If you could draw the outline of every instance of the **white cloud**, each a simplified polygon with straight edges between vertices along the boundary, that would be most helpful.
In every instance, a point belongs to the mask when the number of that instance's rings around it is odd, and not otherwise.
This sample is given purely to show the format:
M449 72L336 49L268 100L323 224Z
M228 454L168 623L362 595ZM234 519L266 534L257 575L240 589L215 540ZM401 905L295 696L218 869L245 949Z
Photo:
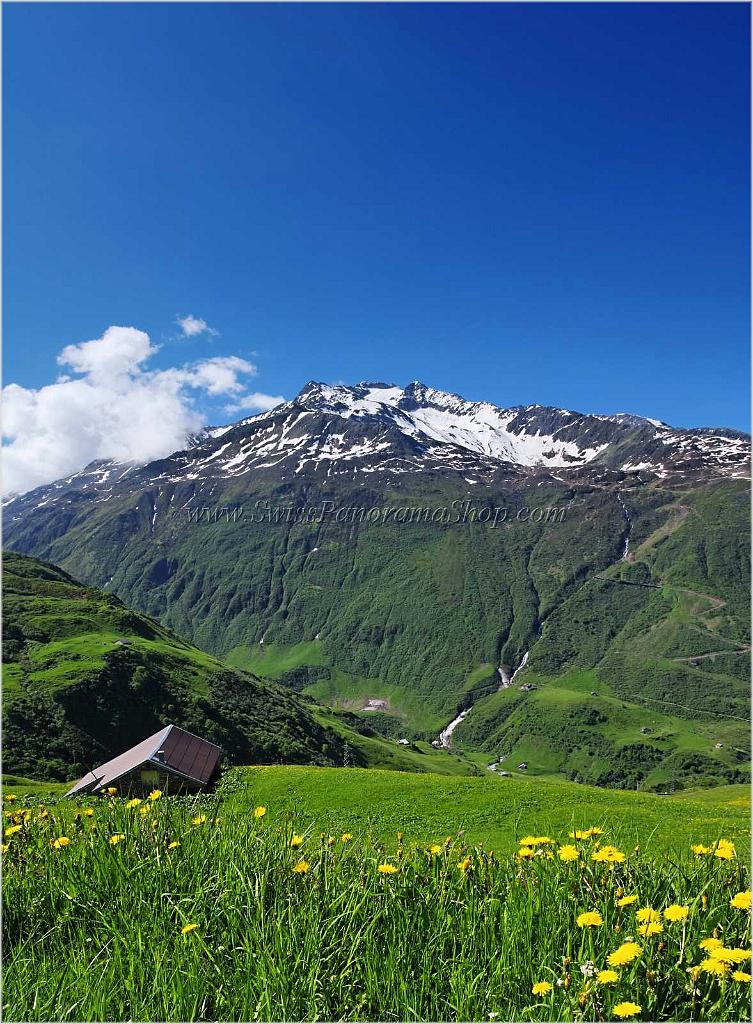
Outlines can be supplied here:
M274 396L258 392L252 392L225 406L225 411L229 414L233 414L244 411L253 412L268 411L285 402L287 400L282 396Z
M31 390L12 383L3 389L3 436L9 440L3 447L5 492L21 492L74 473L93 460L111 458L122 461L144 462L165 456L183 447L187 436L205 425L195 403L203 396L228 398L245 409L247 383L257 373L255 365L237 356L216 357L162 370L150 370L143 365L158 351L147 334L132 327L109 327L99 339L65 347L57 362L79 376L61 376L54 384Z
M194 337L206 333L212 336L217 336L219 332L209 326L204 319L195 317L191 313L183 317L176 317L176 321L180 327L184 337Z

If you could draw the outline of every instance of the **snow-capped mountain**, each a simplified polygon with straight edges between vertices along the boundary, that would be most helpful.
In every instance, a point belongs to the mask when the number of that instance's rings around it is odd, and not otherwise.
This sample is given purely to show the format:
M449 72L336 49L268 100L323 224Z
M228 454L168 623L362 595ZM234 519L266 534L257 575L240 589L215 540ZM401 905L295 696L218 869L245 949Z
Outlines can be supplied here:
M546 472L567 479L584 473L607 470L665 478L682 476L737 477L749 475L750 439L746 434L723 428L674 429L662 421L625 414L595 415L536 405L501 408L487 402L475 402L413 382L404 388L379 382L332 386L312 381L291 401L266 412L229 425L207 429L180 452L141 467L105 461L94 462L79 473L10 500L6 509L6 522L55 502L71 503L74 493L101 503L122 492L194 482L197 494L233 478L261 479L279 482L389 479L423 472L462 477L469 485Z

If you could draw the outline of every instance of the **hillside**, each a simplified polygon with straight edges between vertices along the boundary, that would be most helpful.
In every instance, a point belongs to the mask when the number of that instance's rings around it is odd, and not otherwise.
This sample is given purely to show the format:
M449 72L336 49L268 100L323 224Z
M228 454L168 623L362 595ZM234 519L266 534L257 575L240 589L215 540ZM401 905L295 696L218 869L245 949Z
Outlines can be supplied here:
M453 734L454 747L511 765L610 786L672 788L697 781L713 784L743 781L748 763L749 563L748 440L725 429L682 431L631 415L593 416L536 406L502 410L415 385L400 390L379 384L340 389L311 384L291 403L234 425L209 431L183 452L144 467L103 465L11 501L6 512L6 534L13 547L53 561L158 620L217 658L362 718L389 737L429 742L463 709L474 708ZM370 701L381 701L378 715L363 711ZM377 509L376 520L347 511Z
M425 770L420 755L387 743L379 737L356 733L345 719L304 703L288 690L229 667L181 640L154 620L130 610L115 596L81 584L59 568L9 551L4 558L3 706L3 763L5 771L34 777L70 780L172 721L221 745L229 763L379 764L400 769ZM441 757L433 752L425 758L438 771L472 771L461 757Z

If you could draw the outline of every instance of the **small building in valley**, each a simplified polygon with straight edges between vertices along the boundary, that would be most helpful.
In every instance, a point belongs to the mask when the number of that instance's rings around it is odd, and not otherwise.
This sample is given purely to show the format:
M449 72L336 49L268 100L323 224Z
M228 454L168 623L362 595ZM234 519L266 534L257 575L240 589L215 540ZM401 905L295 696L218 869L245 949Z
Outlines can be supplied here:
M211 781L217 770L222 751L220 747L171 724L119 755L89 772L67 792L66 796L104 793L112 786L122 793L159 789L167 793L195 792L202 789Z

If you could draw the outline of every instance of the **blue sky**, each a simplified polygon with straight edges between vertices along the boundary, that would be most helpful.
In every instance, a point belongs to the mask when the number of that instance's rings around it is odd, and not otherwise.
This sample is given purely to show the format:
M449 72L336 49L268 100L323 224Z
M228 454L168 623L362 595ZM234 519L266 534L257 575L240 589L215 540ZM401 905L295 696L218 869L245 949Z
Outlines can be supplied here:
M475 5L10 4L3 10L5 61L5 380L32 392L56 380L62 348L101 336L110 325L134 326L160 348L139 365L153 372L235 355L258 369L242 379L246 390L291 398L307 380L423 382L502 405L535 402L597 412L634 411L680 425L748 426L749 304L749 10L746 4L577 4ZM227 421L228 396L190 384L201 417ZM174 320L191 313L217 331L183 336Z

